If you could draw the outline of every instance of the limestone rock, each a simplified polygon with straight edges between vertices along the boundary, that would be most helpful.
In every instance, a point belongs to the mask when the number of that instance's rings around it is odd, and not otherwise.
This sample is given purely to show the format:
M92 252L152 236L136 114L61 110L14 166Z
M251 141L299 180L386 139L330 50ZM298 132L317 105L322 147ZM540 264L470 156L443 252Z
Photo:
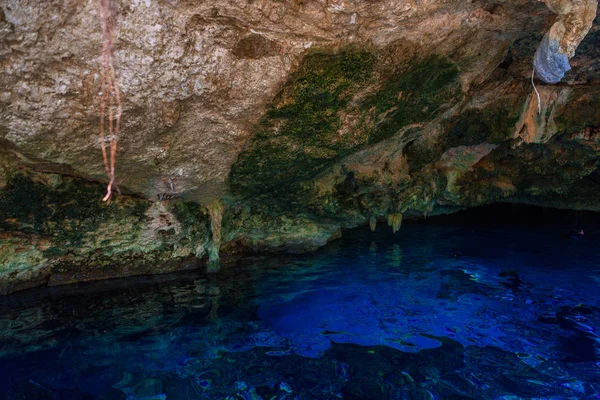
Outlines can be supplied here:
M497 201L522 202L600 211L596 185L600 175L600 121L598 115L600 72L599 20L594 0L361 1L357 0L259 1L113 0L117 78L125 103L117 163L117 180L123 193L109 205L100 202L106 180L98 136L99 67L101 39L96 0L33 1L7 0L0 7L0 285L5 293L38 284L58 284L120 276L199 268L208 258L257 251L299 252L312 250L339 236L342 228L351 228L393 214L407 218L447 212ZM223 202L220 241L212 234L207 205ZM558 85L538 84L540 105L530 83L534 59L539 78Z

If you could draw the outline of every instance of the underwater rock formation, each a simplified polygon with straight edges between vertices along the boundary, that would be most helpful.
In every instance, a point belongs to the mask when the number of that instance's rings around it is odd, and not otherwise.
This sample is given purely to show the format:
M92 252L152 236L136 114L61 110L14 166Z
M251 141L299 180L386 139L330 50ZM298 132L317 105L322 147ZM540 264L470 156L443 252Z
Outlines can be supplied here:
M371 2L330 0L212 2L115 0L115 64L124 101L116 179L123 193L109 205L100 204L106 181L98 134L100 29L95 1L29 2L9 0L0 5L0 261L0 285L4 293L39 284L58 284L110 277L199 267L223 254L233 255L259 251L310 252L340 235L341 229L370 224L394 214L409 218L445 213L496 201L519 202L578 209L600 210L597 193L600 157L600 71L599 20L595 1L479 0L471 2L377 0ZM214 234L208 205L223 200L221 235ZM557 85L538 84L540 105L530 82L534 62L540 79ZM560 63L548 64L558 54Z

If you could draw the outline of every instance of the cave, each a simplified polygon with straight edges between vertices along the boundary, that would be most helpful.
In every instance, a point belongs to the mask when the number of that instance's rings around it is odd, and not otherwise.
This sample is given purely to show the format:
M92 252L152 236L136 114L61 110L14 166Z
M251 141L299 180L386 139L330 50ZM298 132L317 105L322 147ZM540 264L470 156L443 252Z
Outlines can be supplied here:
M595 398L600 396L600 273L597 262L600 246L600 17L597 0L368 0L214 0L66 0L37 2L4 0L0 10L0 399L484 399Z

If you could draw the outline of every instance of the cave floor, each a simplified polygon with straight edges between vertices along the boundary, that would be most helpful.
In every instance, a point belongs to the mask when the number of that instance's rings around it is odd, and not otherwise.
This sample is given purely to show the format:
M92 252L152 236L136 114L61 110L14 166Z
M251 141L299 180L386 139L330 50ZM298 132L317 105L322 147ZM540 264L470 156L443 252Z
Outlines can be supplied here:
M503 206L422 221L407 221L396 235L381 221L373 233L367 228L354 229L315 253L286 256L255 256L224 266L218 275L195 273L114 280L52 288L39 288L0 298L0 398L15 399L326 399L600 399L600 231L596 217L578 213ZM572 233L584 229L584 237Z

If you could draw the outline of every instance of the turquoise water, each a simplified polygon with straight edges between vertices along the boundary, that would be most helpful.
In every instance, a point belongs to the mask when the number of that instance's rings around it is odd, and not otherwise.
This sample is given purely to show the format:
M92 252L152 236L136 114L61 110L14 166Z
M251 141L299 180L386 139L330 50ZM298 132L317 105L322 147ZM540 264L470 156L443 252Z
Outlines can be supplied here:
M0 399L506 399L600 399L600 231L596 220L588 215L502 207L449 218L407 223L395 235L381 222L375 234L364 228L343 233L344 238L313 254L282 257L263 256L225 265L221 274L207 276L199 273L100 282L53 289L38 289L0 298ZM585 228L585 236L570 235L571 230Z

